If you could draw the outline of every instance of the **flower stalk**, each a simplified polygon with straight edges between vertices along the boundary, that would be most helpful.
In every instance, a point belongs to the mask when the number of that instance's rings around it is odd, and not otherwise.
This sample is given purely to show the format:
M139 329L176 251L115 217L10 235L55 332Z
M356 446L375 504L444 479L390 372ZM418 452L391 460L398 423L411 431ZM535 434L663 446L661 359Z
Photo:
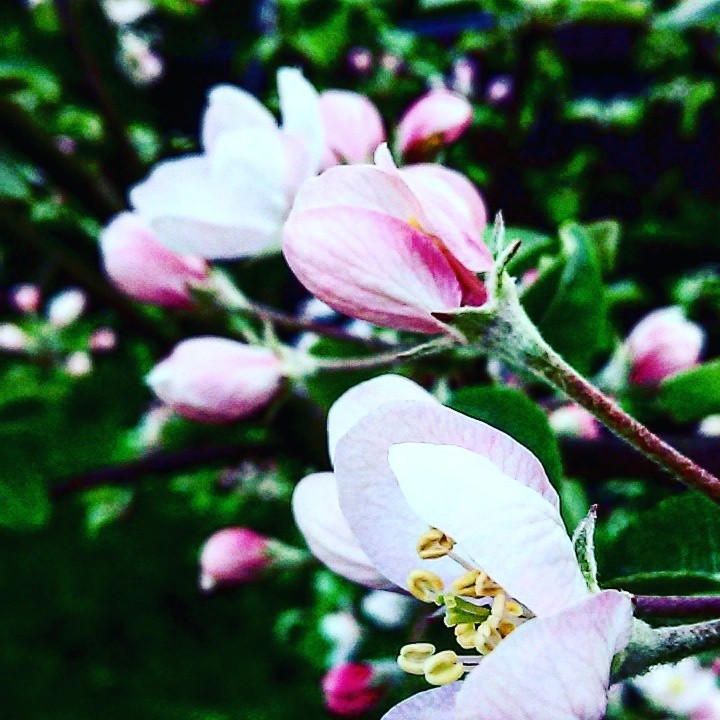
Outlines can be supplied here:
M494 354L517 368L524 369L558 389L588 410L613 432L685 484L702 492L715 502L720 503L720 480L669 445L632 417L610 398L594 386L573 368L545 341L520 304L514 281L506 271L507 264L517 250L518 242L503 251L488 279L489 300L481 308L462 308L453 312L434 313L436 317L464 335L468 343L484 353Z

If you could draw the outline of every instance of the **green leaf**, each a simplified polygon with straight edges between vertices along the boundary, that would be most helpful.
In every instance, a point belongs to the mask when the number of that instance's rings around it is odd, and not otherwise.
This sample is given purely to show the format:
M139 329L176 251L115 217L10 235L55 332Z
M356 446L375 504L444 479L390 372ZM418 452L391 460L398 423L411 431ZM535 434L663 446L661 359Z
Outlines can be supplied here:
M475 386L463 388L455 392L449 404L452 408L472 417L483 421L507 433L534 453L542 463L551 481L557 488L562 478L562 464L559 450L555 436L542 409L520 391L512 388L497 386Z
M580 224L568 223L560 228L564 264L553 267L553 276L559 275L556 292L543 311L537 326L549 344L580 372L590 372L593 359L607 336L607 307L598 254L590 234ZM529 313L540 291L547 297L547 282L542 276L528 291L530 307L525 306ZM523 296L524 305L529 300ZM542 281L544 285L534 289Z
M27 458L18 457L15 452L3 452L3 475L0 479L0 526L20 530L28 530L42 526L50 516L50 503L45 487L43 476L34 468L27 465ZM12 438L3 438L3 447L8 448Z
M708 415L720 412L720 360L716 360L678 374L664 381L661 386L659 396L660 401L664 408L672 414L674 418L681 422L698 420Z
M720 0L685 0L678 4L675 8L657 17L654 24L658 27L670 27L676 29L682 29L714 20L716 20L720 14Z
M597 564L595 556L594 538L597 516L597 506L593 504L586 516L577 527L572 538L573 545L577 559L584 577L589 589L594 592L599 590L597 579Z
M692 491L663 500L656 507L636 514L627 527L608 543L598 542L598 561L604 577L633 579L634 588L641 581L672 584L675 592L697 592L698 583L714 585L720 583L720 508L709 500Z
M588 234L597 252L603 274L607 275L614 269L621 233L621 228L619 223L614 220L604 220L584 225L585 230Z
M666 571L662 572L639 573L634 575L613 578L603 583L603 586L622 589L635 594L654 595L690 595L694 593L708 593L720 591L720 575L696 572Z

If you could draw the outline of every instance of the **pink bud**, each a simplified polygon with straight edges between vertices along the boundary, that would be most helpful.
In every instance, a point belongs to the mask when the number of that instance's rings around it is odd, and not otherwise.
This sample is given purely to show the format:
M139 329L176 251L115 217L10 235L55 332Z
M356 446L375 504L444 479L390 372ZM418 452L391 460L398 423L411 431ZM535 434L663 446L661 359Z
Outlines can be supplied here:
M341 163L349 163L370 162L378 146L385 141L385 132L382 119L375 105L366 97L357 93L341 90L328 90L320 94L320 110L325 136L325 152L323 162L324 168Z
M472 106L464 96L445 89L434 89L415 102L406 112L398 124L397 133L398 146L406 161L416 161L431 158L443 146L453 142L461 136L472 122Z
M92 360L89 354L83 351L77 351L70 354L66 360L65 365L65 370L67 374L73 377L81 377L89 374L92 370Z
M91 335L88 342L89 348L94 352L108 352L114 350L117 344L117 334L110 328L105 327L95 330Z
M349 50L347 58L350 68L359 74L366 74L372 69L373 61L373 55L369 49L361 47L357 47Z
M501 76L492 80L488 85L486 91L486 97L489 103L496 105L502 104L511 97L513 89L513 83L511 78L507 76Z
M28 314L37 312L41 301L41 294L39 288L33 284L20 284L11 289L10 295L12 303L20 312Z
M551 427L558 435L593 440L599 438L601 430L599 423L593 415L582 407L575 404L569 404L555 410L550 414L548 419Z
M356 717L372 709L378 702L382 695L381 689L374 684L374 674L372 666L367 663L355 663L347 662L335 666L329 670L323 678L321 684L324 695L326 707L334 714L347 717Z
M394 54L385 52L382 56L380 62L382 68L388 72L395 74L401 69L403 62L401 58Z
M282 362L271 350L217 337L199 337L181 342L168 357L153 368L147 378L148 383L157 396L179 414L198 422L217 423L230 422L250 415L270 402L281 386L283 371Z
M83 291L77 288L69 288L59 293L52 298L47 309L47 317L50 324L57 328L63 328L72 324L81 316L85 309L87 302L87 297Z
M705 332L700 326L686 319L680 307L673 306L656 310L650 313L633 328L624 343L631 364L630 382L637 385L656 385L665 379L694 366L698 363L705 338Z
M476 69L474 64L469 58L460 58L454 63L453 70L452 86L455 91L467 96L473 94L476 76Z
M216 587L241 584L257 580L270 564L272 559L269 549L270 540L248 528L230 527L216 532L206 541L202 549L200 559L200 586L202 590L209 591Z
M130 296L144 302L171 307L189 307L193 301L188 286L206 281L208 270L206 262L199 257L178 255L163 246L149 226L138 214L123 212L116 216L103 231L100 239L104 265L107 274L117 287Z

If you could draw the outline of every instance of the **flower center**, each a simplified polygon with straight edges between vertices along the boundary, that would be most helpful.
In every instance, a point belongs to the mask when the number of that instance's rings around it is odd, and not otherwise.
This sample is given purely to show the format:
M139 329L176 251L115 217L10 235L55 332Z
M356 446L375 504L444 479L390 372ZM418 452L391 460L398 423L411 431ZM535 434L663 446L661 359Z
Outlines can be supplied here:
M436 604L445 608L444 623L448 628L453 628L456 642L463 649L476 651L477 655L458 656L453 650L437 652L435 646L429 643L414 643L403 647L397 660L399 667L410 674L424 675L427 682L433 685L445 685L459 680L468 668L477 664L519 625L532 617L532 613L517 601L509 597L505 590L483 571L456 554L454 540L437 528L432 527L419 538L417 551L420 558L425 561L449 556L465 571L446 590L441 578L435 573L425 568L413 570L408 577L408 588L412 595L423 602Z

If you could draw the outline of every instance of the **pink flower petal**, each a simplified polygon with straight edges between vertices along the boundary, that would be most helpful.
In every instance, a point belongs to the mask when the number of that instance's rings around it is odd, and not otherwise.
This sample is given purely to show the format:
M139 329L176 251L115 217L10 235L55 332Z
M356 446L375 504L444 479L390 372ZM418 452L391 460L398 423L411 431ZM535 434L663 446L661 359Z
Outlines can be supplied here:
M605 714L611 661L614 655L626 646L631 635L632 605L628 595L610 590L590 597L558 614L528 621L506 638L469 673L457 695L455 720L600 720Z
M385 132L382 119L375 105L365 95L343 90L328 90L320 94L320 108L325 134L326 151L324 165L328 167L339 163L357 163L370 161L377 147L385 140Z
M253 95L241 89L228 85L217 85L208 93L208 104L203 117L202 126L202 143L206 152L212 152L217 138L228 131L243 129L251 127L263 127L269 129L276 129L277 125L273 116Z
M382 720L457 720L455 709L456 697L462 686L462 682L456 682L451 684L424 691L414 695L395 706L383 716Z
M457 542L456 553L486 572L510 594L539 616L551 614L584 598L589 592L573 548L557 509L536 492L504 473L485 456L458 446L411 442L390 446L388 461L408 505L429 526L439 528Z
M400 400L410 400L435 404L440 404L431 394L410 379L400 375L387 374L358 384L343 394L332 406L328 414L328 444L331 461L333 460L337 444L342 437L364 417L385 403Z
M464 96L444 89L436 89L429 92L418 100L408 109L399 122L397 130L397 141L402 155L425 154L421 148L428 143L438 142L448 144L458 139L472 122L472 106Z
M471 182L459 173L436 164L421 164L407 166L400 171L402 177L420 202L431 221L437 235L441 238L448 249L465 267L474 272L488 271L494 265L491 254L483 240L483 236L487 223L486 209L481 197Z
M300 281L316 296L339 312L387 327L426 333L444 333L447 329L430 314L435 310L460 307L461 290L455 274L442 254L429 237L397 219L362 209L340 207L330 211L321 209L292 214L285 226L283 249L287 262Z
M339 442L336 449L335 468L342 509L361 546L382 573L401 586L405 585L408 575L420 562L415 550L417 540L429 526L411 510L388 463L389 449L395 444L407 442L450 444L476 452L486 457L508 476L538 492L555 508L559 503L557 494L550 484L540 463L531 452L501 431L442 406L408 401L396 401L385 404L358 422ZM458 566L453 560L443 558L433 561L433 570L450 583L458 576Z
M336 483L332 472L309 474L295 488L292 501L292 507L295 520L313 554L333 571L357 583L371 587L385 589L393 586L386 578L379 573L360 547L348 524L339 506Z

